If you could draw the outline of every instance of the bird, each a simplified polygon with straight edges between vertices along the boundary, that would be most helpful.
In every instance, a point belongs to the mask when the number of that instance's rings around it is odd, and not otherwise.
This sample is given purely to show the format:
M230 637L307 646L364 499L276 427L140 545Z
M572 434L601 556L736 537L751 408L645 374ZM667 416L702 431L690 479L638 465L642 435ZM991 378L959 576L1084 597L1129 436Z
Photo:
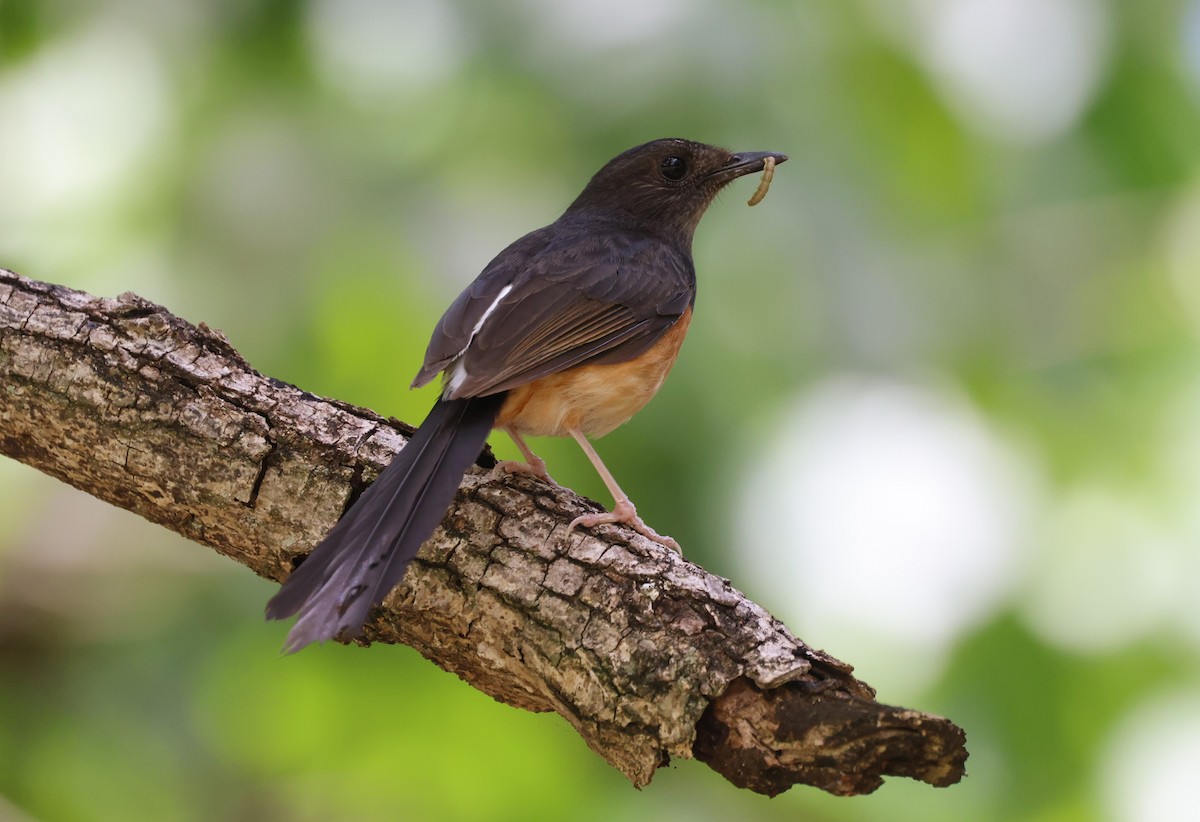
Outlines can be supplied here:
M507 432L525 460L500 462L499 471L527 473L552 484L544 462L527 445L525 436L572 436L584 451L614 498L613 511L577 516L567 530L618 522L677 552L678 543L647 526L590 443L626 422L656 394L674 363L692 319L697 283L691 248L696 225L719 192L736 178L766 170L763 185L750 203L759 201L775 165L788 159L779 152L739 152L678 138L665 138L630 148L604 165L556 221L522 236L498 254L452 303L434 328L414 389L442 375L442 392L424 421L390 463L287 579L266 605L267 619L297 617L283 648L289 654L317 641L361 636L371 608L382 602L445 514L467 469L478 459L492 429Z

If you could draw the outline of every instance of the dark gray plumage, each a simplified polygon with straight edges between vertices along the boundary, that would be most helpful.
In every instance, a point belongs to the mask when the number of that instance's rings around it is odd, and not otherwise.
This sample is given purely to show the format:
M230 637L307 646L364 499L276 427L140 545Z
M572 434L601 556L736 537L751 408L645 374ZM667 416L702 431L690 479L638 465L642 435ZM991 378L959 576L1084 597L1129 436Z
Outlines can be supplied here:
M762 152L736 155L717 147L669 138L630 149L603 166L559 220L516 241L497 256L447 310L434 331L414 387L425 384L441 371L447 376L443 394L415 435L267 604L267 618L280 619L299 614L285 647L289 652L328 638L359 635L372 607L383 601L442 517L464 473L481 452L489 432L505 407L507 392L580 366L631 363L654 346L693 306L696 284L690 248L695 226L718 191L734 178L761 170L768 155L784 162L784 155Z

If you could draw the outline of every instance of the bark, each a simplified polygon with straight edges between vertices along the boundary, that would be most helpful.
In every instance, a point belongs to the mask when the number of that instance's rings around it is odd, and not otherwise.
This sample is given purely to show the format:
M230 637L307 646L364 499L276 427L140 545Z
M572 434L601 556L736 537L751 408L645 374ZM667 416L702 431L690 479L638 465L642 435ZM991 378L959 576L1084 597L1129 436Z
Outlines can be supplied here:
M567 522L596 503L523 476L492 476L487 452L465 479L452 507L402 582L374 614L365 642L405 643L500 701L532 711L557 711L588 745L640 788L669 757L700 758L738 786L773 795L801 782L841 795L871 792L889 775L909 776L940 787L956 783L964 774L964 733L947 719L878 703L870 686L852 677L850 666L807 646L726 581L623 528L605 525L594 534L564 534ZM277 581L288 574L406 440L411 428L362 409L317 397L253 371L220 332L188 323L133 294L107 299L26 279L0 268L0 452L171 529Z

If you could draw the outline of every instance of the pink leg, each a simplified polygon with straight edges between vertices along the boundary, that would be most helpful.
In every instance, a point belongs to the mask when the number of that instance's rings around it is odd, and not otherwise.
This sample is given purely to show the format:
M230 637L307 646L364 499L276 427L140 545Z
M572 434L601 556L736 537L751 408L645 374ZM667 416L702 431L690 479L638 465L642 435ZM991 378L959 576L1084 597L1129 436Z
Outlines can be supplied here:
M533 476L551 485L558 485L547 472L545 462L535 454L532 451L522 437L512 427L506 427L502 430L508 433L523 455L525 463L506 460L498 462L496 469L508 473L519 473Z
M601 513L582 515L573 520L568 527L568 534L577 526L590 527L607 523L620 523L625 524L644 536L682 554L679 544L669 536L660 535L646 524L637 514L635 507L619 486L590 443L580 431L572 429L571 433L590 460L614 498L614 510L610 513Z

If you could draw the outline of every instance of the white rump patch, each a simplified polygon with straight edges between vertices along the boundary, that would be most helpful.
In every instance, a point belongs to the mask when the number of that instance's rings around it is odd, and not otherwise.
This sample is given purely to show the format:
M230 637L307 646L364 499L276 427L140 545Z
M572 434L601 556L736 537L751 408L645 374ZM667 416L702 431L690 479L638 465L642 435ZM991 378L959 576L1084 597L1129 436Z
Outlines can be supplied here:
M469 375L464 366L461 357L453 363L450 369L443 393L443 397L448 399L453 397L455 393L467 379Z

